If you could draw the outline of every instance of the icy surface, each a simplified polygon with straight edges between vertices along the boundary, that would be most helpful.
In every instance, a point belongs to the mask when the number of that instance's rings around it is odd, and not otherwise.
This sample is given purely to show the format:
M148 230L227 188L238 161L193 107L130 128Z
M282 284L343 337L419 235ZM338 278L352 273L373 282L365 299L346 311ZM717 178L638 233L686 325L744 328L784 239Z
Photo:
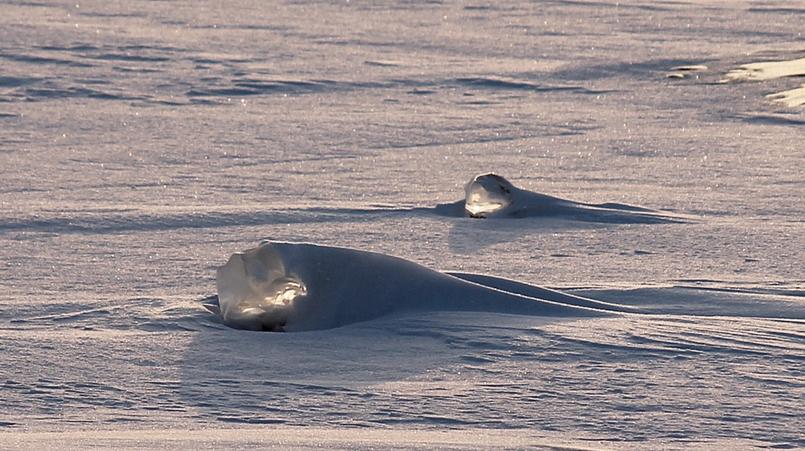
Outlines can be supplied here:
M240 446L275 443L298 429L318 431L305 446L413 446L445 432L457 449L479 430L477 445L588 443L592 447L805 447L805 261L803 107L766 97L802 87L798 76L726 82L726 74L748 64L802 60L804 3L795 1L631 2L390 2L381 6L359 2L152 2L8 1L0 4L0 430L0 446L26 448L74 436L106 445L142 430L208 430L196 440L240 440ZM232 254L267 238L375 251L445 272L484 273L664 315L660 317L549 318L502 312L433 311L392 314L332 329L283 335L234 330L216 322L197 300L216 292L215 271ZM590 222L563 217L481 220L433 213L434 206L459 200L470 176L497 172L521 189L587 204L619 203L697 219L682 223ZM230 432L242 427L279 434Z

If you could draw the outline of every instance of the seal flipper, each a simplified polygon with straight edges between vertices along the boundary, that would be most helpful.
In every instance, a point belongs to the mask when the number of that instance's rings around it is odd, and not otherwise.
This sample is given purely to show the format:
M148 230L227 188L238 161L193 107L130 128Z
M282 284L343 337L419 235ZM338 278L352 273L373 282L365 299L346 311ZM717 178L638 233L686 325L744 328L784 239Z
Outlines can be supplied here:
M460 217L465 216L465 201L461 200L452 203L438 204L434 207L432 211L439 215L443 216L454 217Z
M615 210L632 211L638 212L653 213L657 214L662 213L657 210L652 209L643 207L620 203L608 202L609 203L593 204L581 204L586 206L598 208Z
M640 308L605 302L570 294L547 288L536 286L513 280L489 275L458 272L445 272L454 277L491 288L539 300L543 300L565 305L597 309L605 311L636 314L643 313Z
M199 301L202 305L205 308L212 313L220 316L220 307L218 295L211 295L207 297L200 299Z

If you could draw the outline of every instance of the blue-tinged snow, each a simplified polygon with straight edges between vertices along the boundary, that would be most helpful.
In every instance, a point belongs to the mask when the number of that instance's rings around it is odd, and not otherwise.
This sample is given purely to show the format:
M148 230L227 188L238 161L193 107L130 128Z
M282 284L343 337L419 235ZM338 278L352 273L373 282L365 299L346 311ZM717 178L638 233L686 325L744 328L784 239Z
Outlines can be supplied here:
M397 2L380 5L356 2L75 2L10 0L0 10L0 447L242 447L246 446L448 448L559 446L603 448L771 447L805 447L805 227L802 80L802 2ZM198 301L218 292L215 272L232 256L262 242L318 244L311 252L351 249L363 265L354 275L342 258L324 260L350 282L337 299L347 306L375 305L360 296L362 285L414 306L328 324L328 329L276 334L228 328ZM562 214L465 218L467 180L490 171L503 176L527 198L562 205ZM511 299L541 298L598 300L638 314L544 316L511 309ZM480 308L456 308L479 297L459 296L450 287L495 294ZM329 272L314 268L303 274L330 290ZM420 276L433 284L418 292L411 284ZM379 255L379 265L368 264L363 251Z

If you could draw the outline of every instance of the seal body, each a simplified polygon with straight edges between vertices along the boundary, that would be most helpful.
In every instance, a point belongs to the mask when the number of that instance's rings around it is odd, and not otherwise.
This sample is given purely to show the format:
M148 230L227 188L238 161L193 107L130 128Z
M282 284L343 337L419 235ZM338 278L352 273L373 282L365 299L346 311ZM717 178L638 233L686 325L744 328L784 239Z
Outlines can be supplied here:
M616 203L592 204L577 202L517 188L503 177L493 173L486 173L474 177L465 185L464 215L473 218L513 218L536 217L560 217L581 221L611 223L654 223L685 222L678 218L666 215L651 209ZM438 205L436 211L449 213L452 204Z
M233 254L227 263L217 270L218 312L224 323L236 328L271 331L297 331L332 328L397 312L447 310L484 311L517 314L582 317L611 315L617 311L612 305L550 291L522 290L513 282L488 276L452 275L428 269L413 262L393 256L357 250L304 243L264 242L258 247Z

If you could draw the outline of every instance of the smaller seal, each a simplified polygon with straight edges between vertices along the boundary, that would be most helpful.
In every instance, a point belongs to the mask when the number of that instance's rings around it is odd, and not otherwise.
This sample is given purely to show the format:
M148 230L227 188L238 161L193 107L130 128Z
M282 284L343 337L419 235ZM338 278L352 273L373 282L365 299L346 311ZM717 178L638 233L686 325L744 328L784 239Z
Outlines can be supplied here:
M465 211L469 217L476 218L485 218L492 215L499 214L503 212L512 205L513 199L513 192L515 188L509 181L502 177L493 173L488 173L476 176L468 182L465 188Z
M463 202L463 215L473 218L504 218L549 217L563 218L580 221L625 224L640 224L686 222L683 218L668 215L659 211L636 206L617 203L592 204L573 201L518 188L501 176L491 172L474 176L465 187L465 200L450 204L437 205L436 211L445 214L460 215L461 206Z

